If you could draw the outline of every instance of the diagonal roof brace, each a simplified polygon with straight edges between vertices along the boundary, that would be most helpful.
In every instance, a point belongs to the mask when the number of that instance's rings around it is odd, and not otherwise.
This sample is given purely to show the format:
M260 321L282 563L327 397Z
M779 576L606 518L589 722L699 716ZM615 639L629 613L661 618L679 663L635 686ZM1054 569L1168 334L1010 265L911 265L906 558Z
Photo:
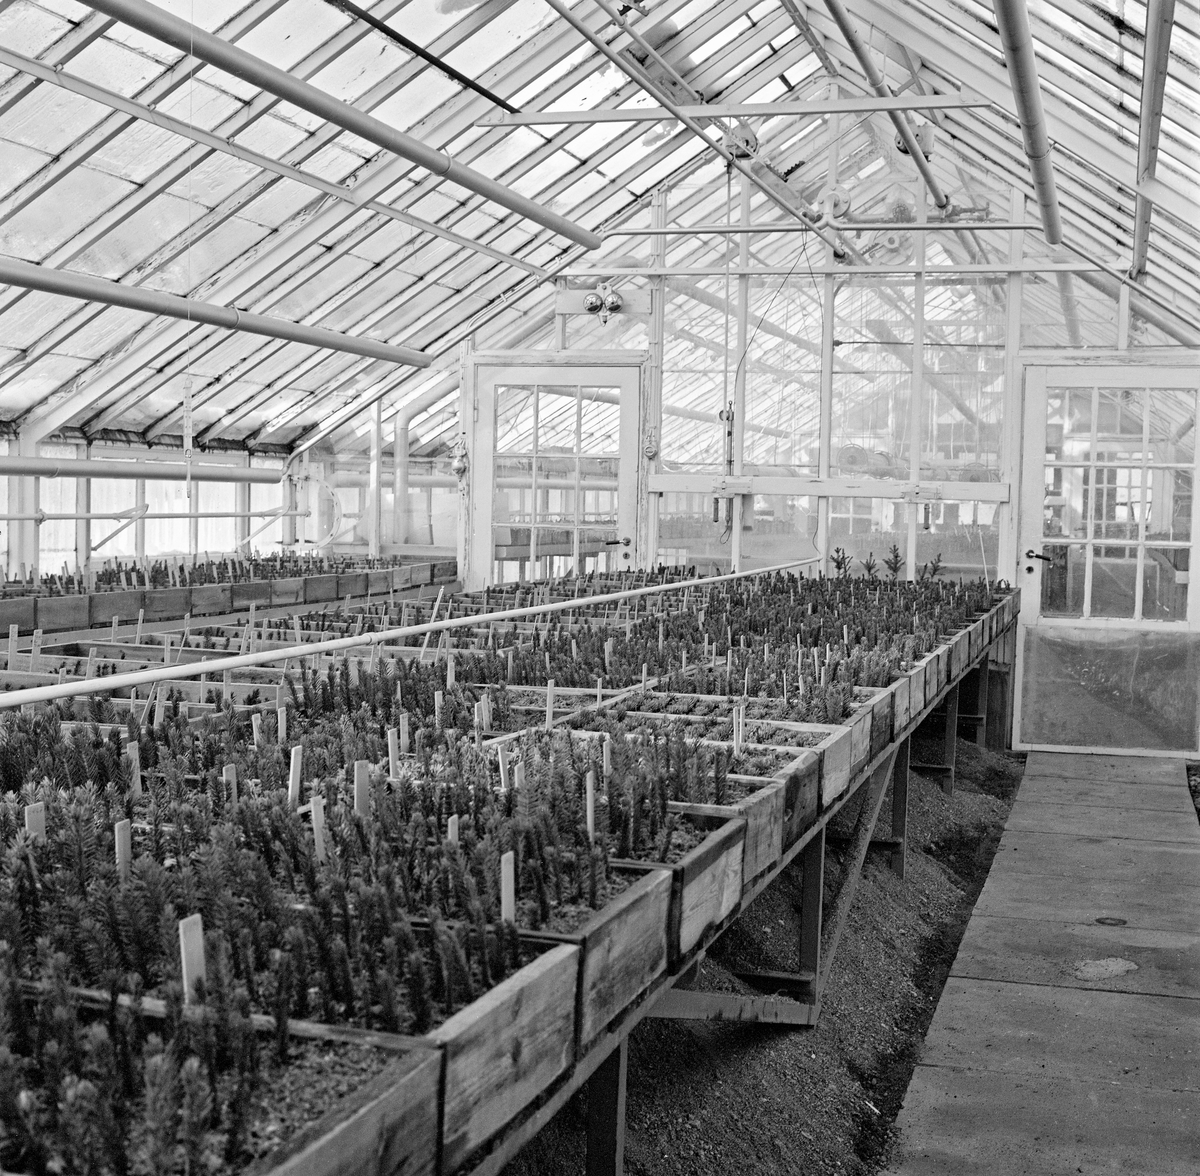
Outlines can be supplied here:
M239 48L143 0L83 0L88 5L194 57L250 83L427 170L485 198L589 249L600 248L602 238L437 150Z

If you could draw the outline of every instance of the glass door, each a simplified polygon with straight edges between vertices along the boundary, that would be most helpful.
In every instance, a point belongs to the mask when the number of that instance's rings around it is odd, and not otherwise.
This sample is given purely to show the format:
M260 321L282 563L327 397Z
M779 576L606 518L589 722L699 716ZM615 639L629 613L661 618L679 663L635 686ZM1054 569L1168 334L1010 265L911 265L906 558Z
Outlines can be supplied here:
M1019 576L1022 598L1017 745L1024 747L1089 747L1166 753L1197 750L1197 684L1200 599L1190 588L1198 372L1194 369L1076 366L1027 368L1025 453L1020 525Z
M467 577L470 586L637 567L638 485L638 438L642 366L640 354L600 365L589 354L557 353L535 362L498 363L492 356L474 356L471 411L473 419Z

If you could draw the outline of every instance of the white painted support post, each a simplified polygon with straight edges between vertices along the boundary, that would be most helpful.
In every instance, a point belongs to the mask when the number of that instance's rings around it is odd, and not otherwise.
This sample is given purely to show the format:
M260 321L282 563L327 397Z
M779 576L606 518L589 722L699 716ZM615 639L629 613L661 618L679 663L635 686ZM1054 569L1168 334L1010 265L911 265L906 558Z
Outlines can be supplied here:
M115 846L115 860L119 881L125 883L129 881L131 870L132 857L131 836L131 820L123 819L115 824L114 828Z
M36 802L25 807L24 813L25 829L35 842L46 842L46 835L45 802Z
M197 981L207 983L203 926L201 914L197 913L179 921L180 953L185 1004L195 1003L198 997Z
M501 920L508 923L515 923L515 856L513 851L508 851L501 856Z
M302 745L297 744L291 749L289 776L288 805L293 811L299 807L301 796L301 779L303 752Z
M370 809L369 762L365 760L357 760L354 764L353 802L355 815L365 820L370 816Z

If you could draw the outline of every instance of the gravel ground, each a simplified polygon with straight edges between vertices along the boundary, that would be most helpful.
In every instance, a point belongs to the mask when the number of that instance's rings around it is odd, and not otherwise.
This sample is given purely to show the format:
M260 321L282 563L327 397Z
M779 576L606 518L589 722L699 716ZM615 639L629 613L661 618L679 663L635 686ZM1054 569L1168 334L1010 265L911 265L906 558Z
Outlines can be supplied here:
M924 1035L1006 819L1022 770L1019 757L990 754L960 741L956 790L947 798L933 782L911 775L907 877L900 882L881 855L869 855L827 988L819 1025L809 1030L723 1023L644 1021L631 1036L627 1111L626 1172L631 1176L720 1176L739 1171L764 1176L827 1173L862 1176L880 1171L887 1161L893 1128ZM727 970L730 963L783 970L796 966L794 934L800 891L799 870L789 870L754 904L701 967L697 988L749 991ZM566 1176L583 1171L586 1093L579 1094L506 1170L507 1176ZM838 876L839 861L827 853L827 884ZM849 811L831 833L848 832L855 813ZM891 797L885 797L879 833L885 833Z

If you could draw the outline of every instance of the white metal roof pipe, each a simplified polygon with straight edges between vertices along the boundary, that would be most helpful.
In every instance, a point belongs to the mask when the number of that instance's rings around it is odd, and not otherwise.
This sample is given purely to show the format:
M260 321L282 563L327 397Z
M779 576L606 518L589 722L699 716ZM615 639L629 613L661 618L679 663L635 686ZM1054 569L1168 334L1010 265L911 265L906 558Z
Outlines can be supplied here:
M0 476L67 478L85 477L96 478L134 479L236 483L277 484L286 476L284 469L276 469L159 462L146 460L125 461L90 459L60 459L11 455L0 457Z
M289 102L376 145L587 248L600 248L602 238L500 183L456 161L445 154L206 31L142 0L83 0L90 7Z
M239 310L232 307L190 299L160 291L8 258L0 258L0 283L116 306L203 324L285 340L420 368L429 367L432 359L421 351L360 336L351 336L330 330Z
M1025 0L993 0L1002 48L1005 55L1026 153L1032 173L1034 192L1039 205L1044 235L1048 243L1054 245L1062 243L1062 224L1051 158L1051 147L1042 103L1033 42Z
M867 46L860 39L848 13L839 0L825 0L826 5L848 45L854 53L869 83L880 97L894 97L893 92L876 65ZM903 112L889 111L889 117L924 181L938 208L946 208L950 203L949 197L942 189Z

